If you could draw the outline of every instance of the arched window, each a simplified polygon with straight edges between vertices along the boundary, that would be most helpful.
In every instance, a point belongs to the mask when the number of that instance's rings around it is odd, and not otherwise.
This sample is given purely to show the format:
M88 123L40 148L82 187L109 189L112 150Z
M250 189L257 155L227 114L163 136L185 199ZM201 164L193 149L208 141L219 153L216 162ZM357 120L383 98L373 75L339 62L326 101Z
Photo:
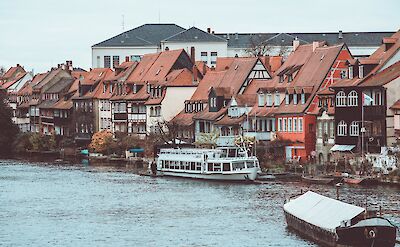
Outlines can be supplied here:
M346 106L346 95L344 91L341 91L337 93L336 98L336 106L340 107L341 106Z
M353 90L354 91L351 91L348 95L348 106L357 106L358 104L358 96L357 92Z
M340 136L346 136L347 134L347 126L346 121L345 123L342 119L342 121L340 121L337 127L337 135Z
M359 136L359 123L355 121L353 121L350 126L350 136Z

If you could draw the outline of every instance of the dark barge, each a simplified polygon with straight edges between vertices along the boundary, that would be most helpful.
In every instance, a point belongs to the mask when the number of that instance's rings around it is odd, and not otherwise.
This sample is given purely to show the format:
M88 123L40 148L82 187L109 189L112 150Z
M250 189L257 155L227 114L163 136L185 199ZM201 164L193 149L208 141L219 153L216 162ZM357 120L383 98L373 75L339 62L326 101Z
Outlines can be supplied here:
M365 212L364 208L349 204L308 191L304 194L296 198L291 200L284 205L284 213L288 227L313 240L318 243L328 246L394 246L396 239L396 227L387 220L382 218L377 218L364 219Z

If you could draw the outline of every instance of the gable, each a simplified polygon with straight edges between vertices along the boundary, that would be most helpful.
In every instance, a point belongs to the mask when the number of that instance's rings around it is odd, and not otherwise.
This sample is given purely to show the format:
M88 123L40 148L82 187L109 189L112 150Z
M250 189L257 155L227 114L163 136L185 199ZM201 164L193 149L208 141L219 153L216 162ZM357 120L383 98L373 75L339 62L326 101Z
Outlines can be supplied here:
M259 60L257 62L250 73L249 76L250 79L271 79L271 76L267 69L265 67L263 63Z

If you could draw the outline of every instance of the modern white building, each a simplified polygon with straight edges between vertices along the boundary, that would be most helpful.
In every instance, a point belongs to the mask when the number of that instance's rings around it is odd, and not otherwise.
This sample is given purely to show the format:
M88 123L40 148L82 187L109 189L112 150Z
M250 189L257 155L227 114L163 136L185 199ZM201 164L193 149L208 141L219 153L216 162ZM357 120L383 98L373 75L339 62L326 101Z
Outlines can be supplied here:
M126 60L127 56L131 61L137 61L145 54L153 53L161 51L179 49L185 49L189 55L193 46L195 50L195 57L196 61L204 61L209 66L214 66L217 57L242 57L258 55L287 55L292 49L293 40L299 40L300 44L310 44L314 41L326 41L327 45L346 44L354 57L365 57L371 55L382 43L382 38L391 36L394 32L345 32L341 31L335 32L307 33L214 33L209 27L206 32L195 27L187 29L181 27L175 24L145 24L143 25L110 38L92 46L92 68L107 67L111 68L120 63Z

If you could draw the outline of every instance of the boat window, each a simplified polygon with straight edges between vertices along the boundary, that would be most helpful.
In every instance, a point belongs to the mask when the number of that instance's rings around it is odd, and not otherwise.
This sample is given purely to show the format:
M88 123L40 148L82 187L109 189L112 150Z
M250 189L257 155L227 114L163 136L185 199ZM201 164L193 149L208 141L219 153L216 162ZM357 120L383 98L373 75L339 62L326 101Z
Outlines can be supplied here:
M213 163L208 163L208 171L213 171Z
M219 163L214 163L214 167L213 171L221 171L221 164Z
M247 168L253 168L254 166L254 162L252 161L248 161L246 162Z
M200 171L201 169L201 163L197 162L196 163L196 170Z
M191 165L190 170L195 170L195 162L191 162Z
M236 157L236 149L229 149L229 156L227 157Z
M230 171L230 163L223 163L223 171Z
M236 163L232 163L232 169L235 170L240 170L245 168L245 164L243 162L240 162Z

